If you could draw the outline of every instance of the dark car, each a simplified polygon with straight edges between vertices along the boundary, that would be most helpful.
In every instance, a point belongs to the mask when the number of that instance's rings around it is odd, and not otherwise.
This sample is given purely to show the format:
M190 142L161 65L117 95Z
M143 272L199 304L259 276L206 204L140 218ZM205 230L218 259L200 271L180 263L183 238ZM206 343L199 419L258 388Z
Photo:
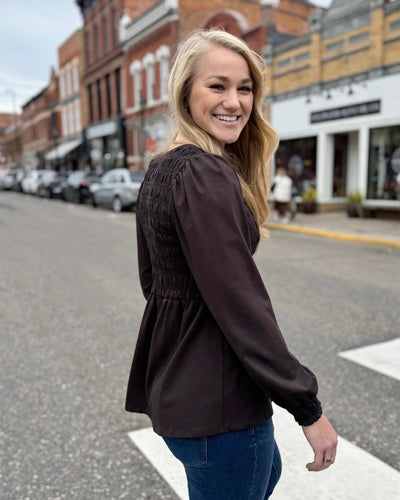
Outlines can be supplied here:
M53 198L61 197L63 184L65 177L61 175L56 171L52 170L46 170L42 175L39 182L38 189L38 194L40 197Z
M88 174L83 171L78 170L71 173L67 178L63 185L62 190L62 199L65 201L71 201L77 203L84 203L91 200L91 194L89 189L91 185L100 182L100 177L92 172Z

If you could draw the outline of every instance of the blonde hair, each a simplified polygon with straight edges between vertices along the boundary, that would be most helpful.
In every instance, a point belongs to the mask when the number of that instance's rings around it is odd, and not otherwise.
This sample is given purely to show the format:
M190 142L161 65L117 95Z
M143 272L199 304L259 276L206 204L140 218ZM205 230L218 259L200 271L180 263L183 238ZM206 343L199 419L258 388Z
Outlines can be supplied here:
M266 69L262 58L248 47L242 40L230 34L220 30L208 30L195 32L181 44L175 56L168 83L170 106L174 119L175 128L172 142L179 133L183 135L191 142L207 152L223 156L231 163L239 178L244 199L256 218L257 222L261 227L268 215L268 198L271 182L271 169L268 163L278 144L278 136L263 116L263 111L266 88ZM253 107L251 115L239 138L235 143L221 146L216 139L197 126L186 109L193 83L197 73L201 57L214 44L229 49L242 56L247 63L253 84ZM266 229L260 228L262 236L266 236Z

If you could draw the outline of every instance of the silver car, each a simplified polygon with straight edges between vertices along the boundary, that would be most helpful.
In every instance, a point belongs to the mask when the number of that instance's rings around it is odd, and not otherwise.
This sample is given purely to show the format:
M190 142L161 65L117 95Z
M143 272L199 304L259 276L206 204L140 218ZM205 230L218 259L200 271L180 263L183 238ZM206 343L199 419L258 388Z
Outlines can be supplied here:
M104 206L111 208L116 212L120 212L125 209L131 209L135 207L137 200L140 187L144 179L145 171L140 171L132 172L124 168L118 168L106 172L101 178L100 182L90 186L93 207Z

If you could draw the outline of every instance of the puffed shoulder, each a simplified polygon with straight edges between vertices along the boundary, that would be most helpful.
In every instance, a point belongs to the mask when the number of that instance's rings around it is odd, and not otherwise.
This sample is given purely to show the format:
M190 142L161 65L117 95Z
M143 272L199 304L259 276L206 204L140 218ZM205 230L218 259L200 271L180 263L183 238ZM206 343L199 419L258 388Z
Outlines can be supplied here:
M230 164L226 160L220 156L210 154L196 148L192 155L185 160L183 167L175 177L172 187L174 203L177 209L183 205L189 203L197 206L209 204L209 209L213 206L226 203L232 208L239 206L242 210L244 205L240 183L237 175Z

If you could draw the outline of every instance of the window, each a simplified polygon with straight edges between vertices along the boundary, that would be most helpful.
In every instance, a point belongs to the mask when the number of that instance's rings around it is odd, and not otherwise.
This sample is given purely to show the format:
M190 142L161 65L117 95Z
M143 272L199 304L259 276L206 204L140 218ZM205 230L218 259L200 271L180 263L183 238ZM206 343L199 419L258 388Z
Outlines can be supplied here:
M99 80L97 80L96 84L97 90L97 94L98 112L98 120L101 121L102 117L102 108L101 89L101 81Z
M116 88L117 108L117 113L118 115L121 114L121 97L120 78L120 70L118 67L115 72L115 82Z
M82 130L81 122L81 115L80 100L76 100L75 103L75 129L77 132Z
M69 105L68 103L68 123L69 133L72 134L75 132L74 115L73 117L74 112L73 107L71 102Z
M399 30L400 28L400 20L399 20L392 22L390 25L390 30L392 31Z
M370 130L370 143L367 197L371 199L396 200L400 187L400 126L388 127L378 128Z
M99 34L98 25L96 24L94 28L94 35L95 53L95 59L97 60L99 57Z
M107 53L109 50L109 41L108 26L108 22L106 17L104 15L103 20L103 31L104 49L104 53Z
M156 53L156 59L159 63L160 73L160 97L163 101L168 98L168 84L169 66L170 48L164 45L160 46Z
M143 65L146 71L146 89L147 103L149 104L154 101L154 68L155 60L154 55L149 53L145 57L143 60Z
M291 62L291 58L287 58L282 60L281 60L277 62L277 67L280 68L284 67L290 64Z
M93 123L94 119L93 114L93 88L91 84L89 85L88 86L88 91L89 109L89 117L90 123Z
M337 50L343 47L344 45L344 40L338 40L340 41L333 42L326 45L325 48L326 51L332 51Z
M370 32L366 31L353 36L349 37L349 43L351 44L358 43L365 40L369 39L370 34L368 33Z
M90 31L86 32L85 40L86 50L86 55L87 63L90 64L92 60L92 54L91 47L92 39Z
M79 61L75 60L73 62L73 90L75 93L79 91L79 73L78 62Z
M62 117L62 134L63 136L67 136L68 134L68 124L66 114L66 109L64 106L62 109L61 119Z
M71 66L69 63L66 67L66 96L68 96L72 94L72 83L71 70Z
M310 58L310 52L308 51L299 54L295 56L295 62L300 62L306 60Z
M111 93L110 78L110 74L107 74L105 78L106 82L106 91L107 111L107 117L110 117L111 115Z
M133 77L134 93L134 106L136 107L140 107L141 105L141 71L142 65L140 61L136 60L130 66L130 73L131 73Z
M62 100L65 96L65 88L64 71L62 70L60 70L59 78L60 90L60 96Z
M119 26L118 9L115 7L114 7L112 12L113 22L113 38L114 46L117 46L119 42L119 33L118 35Z

